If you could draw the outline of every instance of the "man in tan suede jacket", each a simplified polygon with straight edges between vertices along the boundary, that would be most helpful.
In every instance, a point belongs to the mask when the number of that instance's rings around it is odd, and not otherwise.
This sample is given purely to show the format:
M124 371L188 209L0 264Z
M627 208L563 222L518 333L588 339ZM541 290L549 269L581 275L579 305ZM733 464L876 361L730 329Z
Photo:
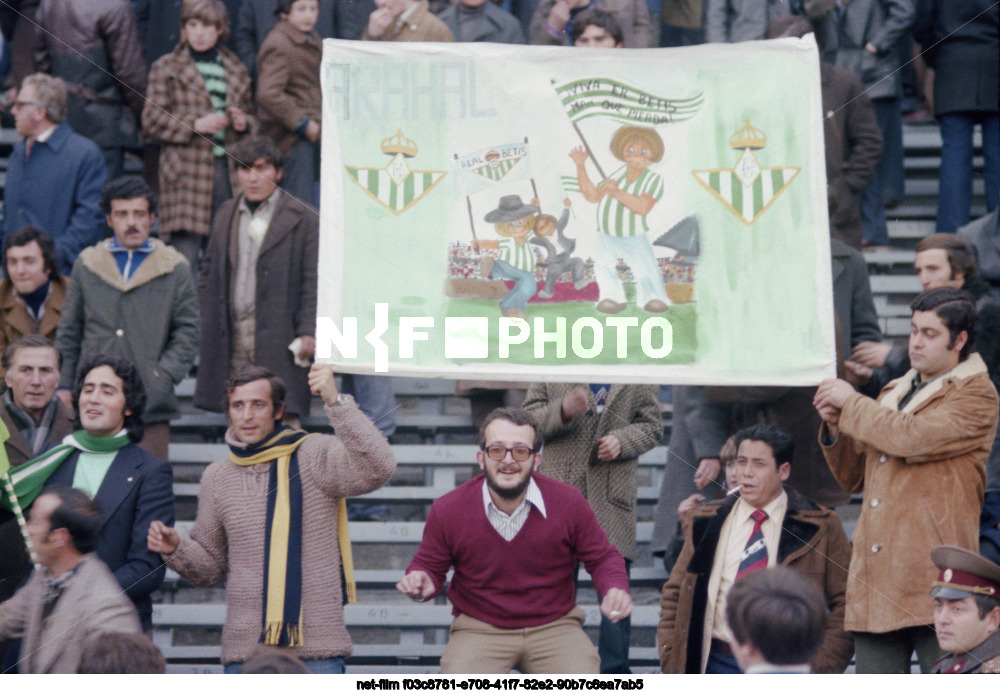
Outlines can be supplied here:
M941 543L978 551L979 517L985 487L985 464L996 430L998 415L997 395L981 357L972 351L976 335L976 310L970 295L948 286L921 293L913 302L909 348L911 370L882 389L877 401L855 392L847 382L830 378L821 384L813 401L824 421L820 436L827 462L841 485L850 492L864 492L863 508L853 538L853 550L847 587L846 629L855 633L858 673L909 672L911 654L915 649L923 672L927 672L940 652L933 631L933 603L927 599L926 588L938 575L929 551Z

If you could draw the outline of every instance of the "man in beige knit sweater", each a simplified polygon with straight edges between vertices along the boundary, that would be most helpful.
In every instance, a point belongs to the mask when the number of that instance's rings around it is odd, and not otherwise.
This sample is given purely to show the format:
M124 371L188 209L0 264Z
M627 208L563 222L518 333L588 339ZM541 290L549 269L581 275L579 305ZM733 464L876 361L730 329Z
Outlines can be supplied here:
M352 645L344 624L343 603L353 600L353 582L343 498L366 493L386 483L396 467L389 444L349 396L339 395L330 366L314 364L309 373L310 392L321 397L336 436L310 434L281 425L285 384L264 367L249 366L235 371L227 386L229 428L226 435L230 456L209 466L202 477L198 513L189 539L155 521L148 532L148 546L185 578L200 587L226 583L228 611L222 639L222 662L227 673L237 672L258 642L289 649L315 673L342 673Z

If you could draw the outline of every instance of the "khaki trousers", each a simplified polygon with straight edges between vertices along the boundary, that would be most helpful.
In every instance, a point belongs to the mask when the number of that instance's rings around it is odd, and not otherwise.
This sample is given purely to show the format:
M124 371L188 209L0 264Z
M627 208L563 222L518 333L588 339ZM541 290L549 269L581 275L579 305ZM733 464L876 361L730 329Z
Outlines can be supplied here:
M547 624L535 627L519 629L503 629L463 614L456 617L450 630L449 640L441 658L441 668L443 674L505 674L515 668L525 674L598 674L600 667L600 659L592 643L583 630L584 612L575 606L567 615Z

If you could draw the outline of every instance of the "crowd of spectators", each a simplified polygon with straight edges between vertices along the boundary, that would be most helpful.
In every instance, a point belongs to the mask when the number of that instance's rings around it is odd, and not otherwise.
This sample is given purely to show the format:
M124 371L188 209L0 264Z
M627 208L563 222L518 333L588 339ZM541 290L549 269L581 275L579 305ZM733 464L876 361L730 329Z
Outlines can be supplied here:
M0 233L5 278L0 284L0 343L5 390L0 410L19 508L0 509L0 640L13 639L5 658L25 672L163 672L163 658L141 632L152 629L150 595L162 582L166 564L200 586L227 582L229 609L221 653L227 672L342 672L350 647L341 604L355 599L343 498L377 488L392 475L393 393L388 378L344 377L358 402L340 393L330 370L315 365L321 106L319 72L322 38L388 41L476 41L559 46L649 48L815 35L820 51L839 378L815 388L675 387L673 427L651 546L671 576L662 592L658 642L664 672L843 671L855 652L858 672L907 672L914 650L924 670L983 668L1000 653L1000 602L977 601L981 639L959 640L959 604L1000 588L1000 568L974 553L1000 560L1000 458L996 389L1000 382L1000 95L1000 7L988 0L664 0L658 7L636 0L19 0L0 8L0 80L18 138L9 160ZM628 673L629 572L636 553L636 459L662 437L654 386L538 383L528 387L524 410L479 411L481 477L445 496L432 509L426 537L398 589L418 601L437 595L450 568L456 570L449 596L460 611L442 665L448 671L569 668ZM862 251L887 245L886 211L903 200L902 119L928 117L931 110L943 137L937 230L917 246L915 269L925 291L913 302L910 345L893 349L881 340ZM190 538L174 531L168 423L180 414L175 389L198 357L195 406L228 413L230 457L207 469ZM571 591L578 561L591 570L602 601L600 648L591 653ZM987 217L970 222L974 127L981 129ZM559 646L549 656L500 654L512 628ZM308 438L298 427L316 395L338 436ZM866 502L851 547L834 508L863 489ZM521 552L536 562L514 573L530 583L523 596L492 581ZM451 249L452 274L475 277L474 253L459 244ZM781 650L759 636L773 628L801 634ZM667 276L690 284L692 267L677 265ZM635 282L630 265L617 263L618 281ZM563 529L574 541L545 553ZM468 550L486 541L496 545L486 558ZM782 605L796 613L767 627ZM535 472L547 439L545 477Z

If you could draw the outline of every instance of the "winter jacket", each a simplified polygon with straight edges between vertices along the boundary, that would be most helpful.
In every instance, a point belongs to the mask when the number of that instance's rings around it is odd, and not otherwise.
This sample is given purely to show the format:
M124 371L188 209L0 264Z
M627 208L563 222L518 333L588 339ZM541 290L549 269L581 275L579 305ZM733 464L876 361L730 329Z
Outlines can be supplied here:
M850 493L864 492L864 505L853 536L853 551L848 579L845 627L852 631L882 633L933 622L933 601L928 599L927 590L939 573L929 556L932 548L946 543L978 552L979 517L984 495L985 461L995 437L998 415L997 394L981 358L975 353L924 387L899 412L897 405L909 390L916 372L912 370L885 386L877 401L857 393L850 396L841 410L838 437L831 442L824 424L820 434L826 460L840 484Z
M158 239L153 239L154 249L126 283L105 241L85 250L75 264L59 324L56 346L64 356L60 387L72 388L76 377L78 364L88 356L101 353L125 357L135 365L142 379L147 398L143 418L146 423L166 421L181 415L173 386L187 376L194 362L199 342L199 313L195 289L188 264L182 255Z
M163 56L154 63L149 74L148 99L142 115L143 133L164 143L159 162L160 207L159 212L161 235L183 230L207 236L211 228L213 188L215 170L214 139L194 133L194 121L214 111L207 88L185 43L181 43L169 54ZM221 46L217 46L226 77L226 107L235 106L247 114L247 129L242 133L235 132L230 124L225 130L225 147L229 151L239 138L256 131L259 124L253 115L252 94L250 79L246 69L234 53ZM234 163L229 159L230 185L237 190Z

